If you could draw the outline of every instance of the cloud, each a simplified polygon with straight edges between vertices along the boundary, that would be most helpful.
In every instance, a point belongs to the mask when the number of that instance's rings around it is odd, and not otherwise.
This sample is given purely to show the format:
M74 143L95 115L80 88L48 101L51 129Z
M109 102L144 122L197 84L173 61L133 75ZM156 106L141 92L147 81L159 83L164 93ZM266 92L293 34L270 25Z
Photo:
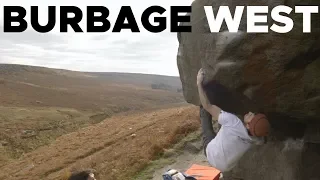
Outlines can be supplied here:
M99 35L95 35L91 37L91 40L99 40L97 41L101 40L105 40L111 35L105 34L101 34Z
M3 33L3 27L0 26L0 63L10 63L32 65L73 70L84 71L113 72L127 72L157 74L178 76L178 71L176 63L176 55L178 47L178 41L175 33L165 32L155 34L144 31L142 26L138 23L142 33L133 33L126 31L119 33L74 33L71 31L67 33L60 33L57 31L43 34L35 32L30 26L24 33ZM73 0L67 1L57 1L41 1L40 5L44 7L48 5L75 5L81 7L84 12L86 5L94 5L107 6L110 11L110 22L115 22L116 15L121 6L127 5L131 5L136 17L137 22L139 20L143 10L151 5L160 5L169 10L168 6L179 5L190 5L192 0L178 0L174 2L167 0L161 1L160 3L153 0L147 2L139 0L133 2L128 0L112 1L115 3L105 3L105 1L90 1L91 4L81 2ZM28 1L21 1L22 6L26 7L32 5L36 2L32 0ZM47 11L39 11L44 15L40 17L40 22L46 22L46 18ZM6 5L10 5L11 1L4 0ZM86 24L81 24L83 28ZM2 20L0 15L0 24ZM86 20L84 15L84 22Z
M29 29L21 33L3 33L3 26L0 26L0 37L1 41L8 41L12 44L17 44L15 43L23 44L27 44L42 45L40 46L46 45L50 45L55 43L59 43L63 42L64 39L61 36L51 33L42 34L35 31Z

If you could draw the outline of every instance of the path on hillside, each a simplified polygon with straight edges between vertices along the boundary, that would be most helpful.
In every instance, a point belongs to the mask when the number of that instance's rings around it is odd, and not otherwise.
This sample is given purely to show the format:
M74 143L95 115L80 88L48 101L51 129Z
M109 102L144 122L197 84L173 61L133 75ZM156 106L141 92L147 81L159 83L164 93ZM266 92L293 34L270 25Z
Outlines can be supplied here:
M167 165L164 167L156 170L153 174L153 179L151 180L163 180L162 176L167 170L171 169L175 169L181 172L184 172L194 164L204 165L207 166L209 165L203 152L202 143L200 138L198 141L192 143L188 143L184 149L183 153L176 157L174 163Z

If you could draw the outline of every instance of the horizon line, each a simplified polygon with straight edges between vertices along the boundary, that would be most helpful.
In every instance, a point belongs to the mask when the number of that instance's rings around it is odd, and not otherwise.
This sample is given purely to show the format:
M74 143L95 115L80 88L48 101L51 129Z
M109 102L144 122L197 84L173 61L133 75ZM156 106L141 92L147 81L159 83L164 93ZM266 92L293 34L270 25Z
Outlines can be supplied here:
M10 65L27 66L43 68L59 70L71 71L74 72L91 73L117 73L128 74L132 74L149 75L163 76L172 77L176 77L180 78L179 74L178 76L172 75L156 74L151 74L135 72L128 72L106 71L85 71L75 70L64 68L57 68L45 66L37 65L22 64L10 63L0 63L0 65Z

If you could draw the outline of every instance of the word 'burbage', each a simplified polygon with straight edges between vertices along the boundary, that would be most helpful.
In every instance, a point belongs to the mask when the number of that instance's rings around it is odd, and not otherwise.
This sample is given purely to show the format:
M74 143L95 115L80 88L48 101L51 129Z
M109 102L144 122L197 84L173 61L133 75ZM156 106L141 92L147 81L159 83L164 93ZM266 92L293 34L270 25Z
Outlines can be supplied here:
M87 6L87 32L107 32L111 27L111 22L107 19L109 15L109 8L102 6ZM27 12L23 7L17 6L4 6L4 32L23 32L28 28L28 24L25 19ZM69 24L75 32L84 32L79 25L83 17L83 13L81 9L75 6L60 6L60 32L67 32ZM146 30L155 33L165 31L167 24L166 17L155 17L154 20L159 25L152 25L149 20L149 17L154 13L162 14L167 10L160 6L151 6L144 11L141 17L142 24ZM112 30L112 32L119 32L123 29L129 29L133 32L140 32L138 25L130 6L122 6ZM38 6L31 6L30 12L31 16L31 25L35 31L43 33L50 32L56 26L56 6L48 6L48 23L45 25L40 25L38 19L39 17ZM191 12L191 6L172 6L170 14L171 18L171 32L191 32L191 26L179 26L178 22L190 22L190 16L180 16L177 14L182 12L189 13ZM19 26L13 26L11 22L18 22ZM102 26L96 26L95 22L102 23ZM18 13L18 16L12 16L12 12ZM67 16L72 13L75 17L69 17ZM95 16L95 13L100 13L100 16ZM124 23L126 19L129 23Z

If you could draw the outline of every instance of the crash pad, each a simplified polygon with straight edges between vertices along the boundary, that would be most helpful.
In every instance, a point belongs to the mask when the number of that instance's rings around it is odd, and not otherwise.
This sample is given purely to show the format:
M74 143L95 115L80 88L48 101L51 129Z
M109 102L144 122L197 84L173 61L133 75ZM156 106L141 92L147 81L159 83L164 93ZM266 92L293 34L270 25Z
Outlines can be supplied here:
M217 169L213 167L204 166L196 164L194 164L184 173L186 174L194 177L198 180L219 180L221 172Z

